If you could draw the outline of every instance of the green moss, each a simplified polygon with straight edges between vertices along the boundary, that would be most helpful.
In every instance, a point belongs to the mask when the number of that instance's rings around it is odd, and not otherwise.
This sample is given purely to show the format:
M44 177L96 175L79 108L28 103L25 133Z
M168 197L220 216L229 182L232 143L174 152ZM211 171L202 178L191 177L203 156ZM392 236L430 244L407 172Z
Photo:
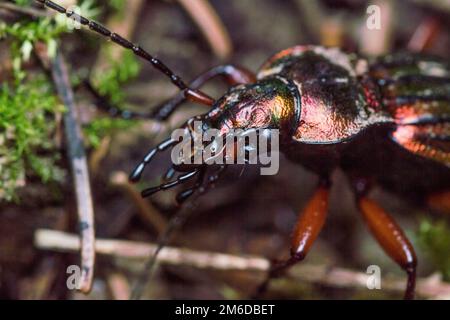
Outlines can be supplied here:
M18 85L4 84L0 85L0 199L10 200L14 198L16 188L25 185L27 176L37 176L45 183L51 181L60 180L64 173L55 165L59 157L53 138L56 123L54 119L55 113L63 110L57 99L53 95L51 86L42 76Z
M110 0L108 4L118 12L121 12L125 8L125 4L126 0Z
M37 177L44 183L59 180L63 177L63 171L56 165L59 155L53 139L56 123L54 119L56 114L64 110L55 96L51 82L42 74L35 76L23 69L23 63L29 60L36 42L44 42L49 49L49 54L53 55L56 49L56 38L67 29L63 24L54 23L49 19L42 19L38 21L26 20L11 24L0 22L0 40L6 41L9 45L13 68L11 80L0 84L0 200L7 200L18 199L15 192L17 188L26 185L27 177ZM29 5L29 1L15 1L20 5Z
M25 6L30 5L30 4L32 0L15 0L16 4L20 5L21 6Z
M127 129L131 127L135 124L135 121L124 119L114 119L106 117L95 119L87 125L84 129L84 134L86 141L85 141L87 145L95 148L99 146L102 138L113 133L118 130L123 130Z
M123 91L123 85L133 79L139 74L140 66L134 54L130 51L126 51L121 58L120 61L113 61L110 57L110 68L104 72L95 76L98 90L101 95L107 96L111 103L118 106L125 104L126 97Z
M421 223L418 233L418 237L419 243L437 269L442 273L443 277L446 281L450 281L450 225L445 221L433 221L429 219L424 219Z
M37 42L42 42L47 45L49 57L55 56L58 40L62 34L72 31L68 26L68 19L63 15L56 15L55 19L43 18L37 20L25 19L13 24L0 23L0 41L7 41L13 66L13 72L9 81L0 84L0 200L8 200L17 199L16 189L25 185L29 178L37 177L44 183L63 180L64 171L56 165L61 155L54 141L56 123L55 116L63 111L63 107L56 96L53 84L40 70L25 70L23 66L25 61L29 60ZM136 58L128 52L120 62L111 62L112 68L100 76L98 84L101 93L111 98L112 103L119 106L124 104L125 98L122 88L124 83L135 77L139 71L139 65ZM134 122L129 120L102 118L95 120L85 128L86 144L94 147L98 146L103 136L111 134L116 130L129 128ZM83 16L93 18L100 13L95 5L99 2L91 0L84 0L79 3ZM108 4L114 11L124 5L123 0L117 0ZM15 0L18 5L28 6L33 1L27 0ZM75 78L76 70L72 70L71 76Z
M9 25L3 22L0 22L0 40L7 39L10 44L10 50L13 61L14 74L16 79L21 80L25 79L25 71L21 69L23 62L29 60L32 51L36 42L40 41L45 43L49 49L49 55L53 56L56 49L56 38L63 30L62 28L55 25L48 19L43 19L39 21L32 21L20 22Z
M54 20L47 18L36 20L22 20L13 24L0 23L0 41L7 41L13 68L13 72L10 80L0 83L0 200L17 200L16 189L25 186L28 178L37 177L44 183L63 180L64 171L56 165L60 155L54 137L56 124L55 115L63 111L63 107L55 95L52 82L41 72L34 73L29 70L23 69L23 63L29 60L36 43L41 42L47 45L49 57L55 55L57 44L57 40L62 33L69 31L66 18ZM28 0L15 0L18 5L28 6L32 2Z

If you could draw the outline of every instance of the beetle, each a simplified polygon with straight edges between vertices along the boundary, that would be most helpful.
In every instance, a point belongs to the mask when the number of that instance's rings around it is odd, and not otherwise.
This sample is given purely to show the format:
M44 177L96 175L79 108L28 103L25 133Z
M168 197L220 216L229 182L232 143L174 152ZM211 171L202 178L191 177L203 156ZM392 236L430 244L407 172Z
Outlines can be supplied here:
M178 95L153 113L155 119L166 120L186 99L209 107L205 114L189 119L182 128L193 136L193 121L203 121L202 130L217 129L224 135L231 129L278 129L280 133L280 150L291 160L316 173L320 178L314 194L300 213L294 229L291 244L291 257L285 261L274 263L259 291L263 292L271 279L305 258L324 225L328 209L328 201L331 185L330 176L338 167L346 174L355 194L355 202L371 232L384 250L408 274L404 299L412 299L414 295L417 261L413 246L393 218L368 195L372 187L377 184L389 191L422 204L438 199L441 206L450 203L450 67L448 61L428 56L410 53L392 54L370 61L355 54L345 53L339 49L308 45L292 47L275 54L255 74L242 67L227 65L215 67L202 74L188 85L162 62L143 49L101 25L47 0L36 0L42 4L67 16L143 58L168 77L181 90ZM168 189L197 177L195 185L176 196L181 203L204 185L206 164L172 166L165 175L165 183L143 191L142 196L148 196L158 191ZM178 141L170 138L152 148L129 176L134 183L139 180L145 168L157 154L174 146ZM231 87L221 98L216 100L199 90L205 83L220 75ZM217 180L225 165L207 183ZM181 173L176 180L168 182L176 173Z

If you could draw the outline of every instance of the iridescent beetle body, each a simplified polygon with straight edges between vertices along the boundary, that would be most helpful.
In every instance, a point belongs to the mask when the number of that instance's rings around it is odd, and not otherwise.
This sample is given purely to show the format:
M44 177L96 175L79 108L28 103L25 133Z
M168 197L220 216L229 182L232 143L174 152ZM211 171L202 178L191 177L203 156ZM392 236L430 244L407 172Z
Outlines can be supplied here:
M93 21L80 16L48 0L36 0L48 7L75 19L92 30L131 51L167 76L181 91L179 95L153 112L152 117L165 120L187 99L211 107L206 114L189 119L183 127L187 134L194 135L193 124L197 119L203 121L202 130L217 129L224 135L231 129L280 129L280 149L290 159L317 173L320 177L319 185L311 199L300 213L292 235L290 259L273 265L258 292L264 291L270 279L304 258L323 227L328 209L328 198L331 185L329 178L333 170L340 168L347 174L355 193L355 201L367 225L384 250L408 275L405 299L413 298L414 292L417 260L412 246L394 219L369 197L370 185L378 184L399 194L421 202L432 199L449 208L450 198L450 67L447 61L406 53L385 56L371 63L353 54L346 54L338 49L315 46L299 46L284 50L268 60L256 76L248 70L230 65L218 66L199 76L188 86L166 66L143 49ZM180 193L176 199L183 201L204 185L216 181L219 173L205 180L206 164L198 165L173 165L165 175L165 183L143 191L143 197L181 184L196 176L197 180L192 187ZM205 82L220 75L231 85L231 89L217 101L198 90ZM174 146L178 141L170 138L150 150L130 176L131 181L139 180L145 168L157 154ZM177 172L181 174L175 180L167 183Z
M220 99L205 118L214 118L212 126L226 133L227 128L259 128L264 127L280 129L283 152L292 160L299 163L321 175L329 174L331 170L340 167L353 176L373 177L389 189L405 194L413 194L417 197L424 196L429 192L450 188L450 157L448 140L450 136L450 70L446 62L405 53L384 57L369 65L366 60L344 53L337 49L312 46L298 46L280 52L266 62L259 72L256 84L241 85L234 87Z
M322 227L325 220L328 203L329 177L335 169L340 168L347 174L355 192L356 202L367 224L383 248L408 274L408 285L404 298L412 298L415 284L416 260L414 249L398 225L384 210L368 197L371 186L376 184L422 204L433 193L443 192L447 202L450 196L450 70L447 63L438 59L403 53L382 58L371 64L353 54L346 54L338 49L313 46L298 46L280 52L266 62L253 82L234 86L221 98L216 101L208 113L193 119L205 121L204 129L216 128L224 135L231 129L271 128L280 130L280 149L289 159L302 165L318 174L321 178L317 191L300 216L293 234L290 259L274 266L258 292L264 292L270 278L275 276L288 267L304 258ZM143 191L145 196L166 188L159 186ZM142 171L143 167L138 167L131 177L133 181ZM191 118L186 125L187 131L190 126ZM193 189L188 189L188 196Z

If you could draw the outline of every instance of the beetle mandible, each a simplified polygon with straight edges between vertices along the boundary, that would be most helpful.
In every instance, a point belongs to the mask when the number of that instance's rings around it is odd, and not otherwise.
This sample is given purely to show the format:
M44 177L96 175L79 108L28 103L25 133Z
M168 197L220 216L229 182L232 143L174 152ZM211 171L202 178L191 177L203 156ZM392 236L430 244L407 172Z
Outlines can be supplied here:
M211 108L208 112L187 121L183 129L191 132L193 120L202 120L204 130L214 128L225 134L231 129L278 129L280 133L280 150L290 159L317 173L320 181L312 197L298 216L291 242L291 258L286 261L274 264L260 288L262 293L271 279L305 258L323 226L327 215L331 173L338 167L345 172L354 191L356 204L371 232L384 250L407 274L406 300L414 297L417 259L412 245L394 219L368 196L373 185L379 185L388 190L423 204L432 199L439 199L448 205L450 194L450 68L448 62L437 58L409 53L393 54L370 61L353 54L347 54L336 48L326 48L318 46L296 46L277 53L264 64L256 75L246 69L232 65L218 66L200 75L189 86L166 66L143 49L99 24L47 0L36 0L46 6L70 17L146 60L167 76L182 91L175 98L152 114L157 119L165 120L187 99ZM206 169L205 164L192 166L172 166L166 175L167 180L177 172L182 174L175 180L143 191L143 197L170 188L196 177L195 185L177 195L180 203L202 187ZM207 81L221 75L231 87L223 97L216 100L199 90ZM138 181L145 168L158 153L175 145L177 141L170 138L152 149L130 175L130 181Z

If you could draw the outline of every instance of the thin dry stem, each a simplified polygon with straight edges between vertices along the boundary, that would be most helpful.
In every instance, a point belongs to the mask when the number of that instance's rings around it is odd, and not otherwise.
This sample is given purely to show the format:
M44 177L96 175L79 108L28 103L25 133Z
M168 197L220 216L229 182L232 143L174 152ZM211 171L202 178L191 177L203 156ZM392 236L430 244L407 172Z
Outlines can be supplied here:
M227 59L231 54L233 50L231 41L227 30L215 10L207 0L198 0L194 1L188 0L177 0L179 3L188 13L197 25L208 42L215 55L222 60Z
M105 158L108 153L111 142L111 137L109 136L105 136L101 141L99 146L92 153L89 159L89 167L94 176L97 173L102 160Z
M73 92L70 83L67 67L63 59L62 55L58 52L51 64L51 70L54 82L59 95L67 110L64 115L65 133L71 165L76 198L80 232L82 241L81 250L81 267L82 271L80 283L80 291L87 293L91 290L94 270L95 250L94 213L89 177L89 173L86 156L83 145L80 126L77 121L76 108Z
M128 300L128 298L130 294L130 287L127 278L123 275L119 273L115 272L114 272L107 274L107 283L110 290L112 296L114 300Z
M184 265L203 269L207 268L219 270L237 270L253 272L267 272L270 266L269 260L257 256L224 254L171 247L164 247L157 258L159 263L174 265ZM366 273L335 267L331 267L324 265L314 265L302 263L295 268L295 272L291 272L289 276L299 282L317 283L339 288L367 289L367 283L370 276ZM96 239L96 253L117 257L144 260L156 249L156 245L152 244L120 240ZM74 235L62 232L42 229L35 233L35 245L41 249L68 252L76 252L79 248L79 238ZM450 298L450 284L444 282L436 275L428 278L418 279L416 293L420 298L441 299ZM392 278L382 278L382 289L394 292L403 292L405 287L405 279Z
M436 17L429 16L422 21L417 28L408 43L408 50L415 52L421 52L425 51L434 45L434 41L440 30L440 23Z
M124 172L116 172L111 175L110 181L115 185L123 189L131 199L136 206L138 210L139 215L146 224L150 225L154 229L160 234L167 228L167 220L160 213L157 209L144 199L143 199L141 195L137 190L135 186L129 183L127 174Z

